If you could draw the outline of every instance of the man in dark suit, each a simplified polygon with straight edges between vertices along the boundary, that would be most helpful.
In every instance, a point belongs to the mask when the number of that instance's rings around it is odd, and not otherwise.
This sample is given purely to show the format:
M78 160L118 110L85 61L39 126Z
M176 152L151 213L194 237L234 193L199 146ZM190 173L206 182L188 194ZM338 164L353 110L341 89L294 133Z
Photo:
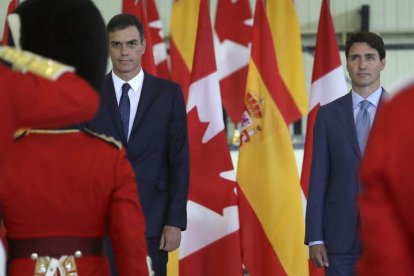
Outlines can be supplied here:
M368 32L360 32L351 35L346 44L347 69L352 82L352 90L344 96L324 106L319 109L314 129L314 142L309 195L306 212L306 228L305 243L309 245L310 258L317 267L325 267L326 275L355 275L355 266L361 251L361 246L359 236L359 213L357 207L357 198L360 188L358 173L359 164L365 148L365 144L384 90L380 84L380 72L385 68L385 48L382 38L375 34Z
M166 275L166 266L169 251L176 250L179 246L181 238L181 231L186 230L186 204L188 195L189 175L189 157L185 103L180 87L175 83L157 78L144 72L141 67L141 58L145 51L145 42L142 24L136 17L128 14L122 14L112 17L107 26L113 70L106 77L102 94L102 102L96 118L88 125L92 130L112 136L121 141L127 150L128 158L136 175L141 203L144 211L146 222L146 234L148 249L156 276L161 275Z

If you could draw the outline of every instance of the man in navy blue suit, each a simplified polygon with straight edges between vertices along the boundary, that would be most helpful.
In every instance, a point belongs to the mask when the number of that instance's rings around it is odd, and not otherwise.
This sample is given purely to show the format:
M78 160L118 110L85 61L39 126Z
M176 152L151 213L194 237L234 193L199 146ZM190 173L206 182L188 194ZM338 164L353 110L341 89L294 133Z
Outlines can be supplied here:
M120 14L113 17L107 25L110 53L113 69L106 77L102 93L102 103L96 117L89 125L92 130L114 137L123 143L135 173L141 202L144 211L146 222L146 234L148 249L156 276L166 275L166 266L169 251L176 250L179 246L181 238L181 231L186 230L186 205L188 196L189 180L189 154L185 102L179 85L148 74L141 69L141 58L145 51L145 41L143 27L140 21L134 16L127 14Z
M357 207L357 198L361 184L358 178L359 164L365 148L365 144L384 90L380 84L380 73L385 67L385 48L382 38L371 32L360 32L351 35L346 44L346 51L347 69L352 82L352 90L342 97L326 105L320 107L314 128L313 156L308 200L306 212L306 228L305 243L309 245L310 260L318 267L325 267L326 275L355 275L355 266L361 252L361 245L359 237L359 213Z

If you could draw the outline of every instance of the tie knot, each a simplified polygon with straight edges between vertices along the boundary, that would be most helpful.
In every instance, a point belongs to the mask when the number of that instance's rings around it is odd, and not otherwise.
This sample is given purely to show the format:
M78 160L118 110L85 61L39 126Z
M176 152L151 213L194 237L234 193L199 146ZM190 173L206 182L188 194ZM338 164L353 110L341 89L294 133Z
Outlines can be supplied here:
M122 94L127 94L130 88L131 88L129 84L128 83L124 83L122 86Z
M360 108L361 110L365 110L369 107L371 103L367 100L362 100L360 103Z

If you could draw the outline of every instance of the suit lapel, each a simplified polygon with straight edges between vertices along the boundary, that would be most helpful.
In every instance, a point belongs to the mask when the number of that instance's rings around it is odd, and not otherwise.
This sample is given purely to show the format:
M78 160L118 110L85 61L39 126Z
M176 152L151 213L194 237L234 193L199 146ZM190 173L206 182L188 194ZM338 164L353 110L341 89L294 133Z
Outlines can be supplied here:
M339 106L338 110L339 116L344 126L343 129L351 144L351 146L359 158L361 157L360 149L359 148L355 125L353 112L353 108L352 97L351 93L348 93L347 95L343 97L341 101L339 102Z
M120 115L115 93L114 86L111 73L110 73L106 76L103 94L103 100L105 103L108 109L110 116L114 122L115 125L119 134L119 137L122 137L124 145L125 143L126 145L126 137L124 137L122 122Z
M137 127L142 119L148 108L154 96L154 92L152 89L152 77L144 72L144 79L141 93L139 101L137 110L133 124L131 131L130 136L134 135L137 128ZM133 140L131 138L131 136L129 140Z

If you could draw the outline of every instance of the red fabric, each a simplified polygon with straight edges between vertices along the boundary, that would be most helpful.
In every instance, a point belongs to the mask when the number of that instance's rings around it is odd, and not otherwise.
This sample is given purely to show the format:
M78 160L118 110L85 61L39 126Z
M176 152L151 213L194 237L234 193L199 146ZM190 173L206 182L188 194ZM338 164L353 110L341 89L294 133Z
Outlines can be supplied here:
M341 66L341 62L339 54L339 48L337 43L333 21L330 11L330 7L329 0L323 0L321 6L320 16L318 26L317 41L317 45L315 49L315 58L312 77L312 83L321 78L330 72L337 67Z
M413 137L414 133L414 125L412 108L414 103L414 84L397 95L389 104L384 104L378 113L368 142L366 152L361 165L361 178L364 185L362 193L359 200L361 217L361 237L363 245L363 251L358 267L358 275L414 275L414 222L412 212L414 205L414 173L412 167L412 159L414 155Z
M1 120L0 127L0 162L12 140L13 133L17 128L28 127L59 127L78 123L86 121L93 117L97 109L99 104L97 95L93 88L79 77L72 73L67 73L62 76L56 81L51 81L34 75L29 73L25 74L14 72L7 67L0 65L0 116Z
M184 95L185 101L187 104L190 82L190 72L186 65L184 60L174 42L174 38L171 38L170 43L171 68L171 79L179 84L181 87Z
M161 22L155 1L156 0L147 0L146 3L147 18L149 29L149 34L151 37L153 45L162 44L162 48L166 51L163 52L167 58L167 51L164 40L164 35L162 31ZM166 59L156 65L157 75L161 78L170 79L170 74L167 59ZM154 59L156 54L154 50Z
M252 19L252 13L250 8L250 4L248 0L237 1L225 0L219 0L217 3L217 11L215 25L215 30L221 43L225 40L229 40L235 43L248 47L248 45L251 41L252 31L252 26L247 25L245 22L250 19ZM248 59L247 57L245 66L241 68L220 80L221 97L226 110L233 122L240 122L242 113L245 109L244 100L245 90L247 78L248 64ZM220 51L220 47L216 48L216 50ZM221 60L220 62L231 62ZM231 64L226 65L231 67Z
M142 57L142 68L148 73L153 75L158 76L157 71L154 60L153 51L153 45L148 24L146 13L144 9L143 2L142 0L123 0L123 13L128 13L133 15L137 17L143 25L146 45L145 52Z
M79 237L103 237L109 232L113 244L119 275L148 275L146 260L147 255L143 214L138 199L137 187L132 169L126 158L126 153L113 145L83 132L74 133L42 134L31 134L14 142L6 158L7 167L0 172L0 203L8 236L13 239L68 236ZM79 275L110 275L106 257L84 257L77 259ZM34 268L32 259L16 259L11 262L9 275L32 275Z

